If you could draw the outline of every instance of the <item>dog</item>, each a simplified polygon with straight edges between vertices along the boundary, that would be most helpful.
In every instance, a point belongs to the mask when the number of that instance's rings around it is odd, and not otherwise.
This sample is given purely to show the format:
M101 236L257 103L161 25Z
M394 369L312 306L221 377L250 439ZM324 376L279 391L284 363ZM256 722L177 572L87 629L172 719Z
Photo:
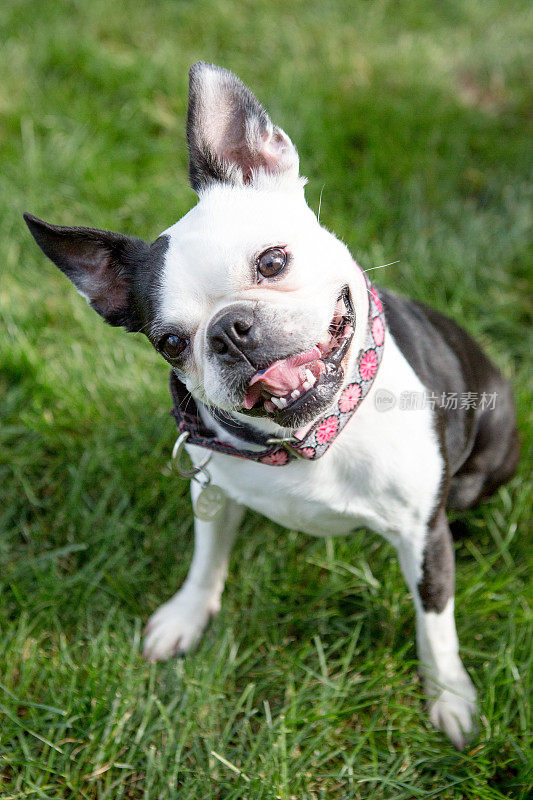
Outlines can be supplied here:
M200 201L152 243L93 228L53 226L27 213L24 218L38 245L109 324L144 333L171 368L171 387L180 435L178 456L185 445L195 465L191 494L196 514L194 554L188 575L180 590L151 617L145 630L145 655L155 661L185 653L197 644L210 618L219 611L232 544L245 508L251 508L282 525L318 536L347 534L362 527L376 531L396 548L401 569L414 601L418 658L432 723L462 749L476 731L476 692L459 656L454 613L454 555L446 509L469 509L513 476L518 463L519 444L510 386L470 336L456 323L428 307L372 285L343 243L321 226L306 202L297 151L286 133L274 124L250 90L228 70L201 61L190 69L187 133L191 184Z

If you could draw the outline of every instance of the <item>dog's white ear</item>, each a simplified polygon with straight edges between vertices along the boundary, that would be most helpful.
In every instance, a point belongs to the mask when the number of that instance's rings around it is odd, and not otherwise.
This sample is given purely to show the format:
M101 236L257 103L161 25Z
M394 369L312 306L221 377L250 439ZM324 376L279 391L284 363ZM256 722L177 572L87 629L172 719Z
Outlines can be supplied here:
M140 324L132 299L132 289L134 273L140 262L146 262L151 246L145 242L116 233L89 228L54 226L25 212L24 219L35 240L41 249L67 276L95 310L110 324L116 326L122 325L131 330L137 330Z
M273 125L267 113L248 88L231 71L203 62L198 62L190 68L187 132L190 159L189 172L191 185L198 193L215 182L235 184L252 183L262 171L297 179L299 162L297 151L286 133L278 127Z

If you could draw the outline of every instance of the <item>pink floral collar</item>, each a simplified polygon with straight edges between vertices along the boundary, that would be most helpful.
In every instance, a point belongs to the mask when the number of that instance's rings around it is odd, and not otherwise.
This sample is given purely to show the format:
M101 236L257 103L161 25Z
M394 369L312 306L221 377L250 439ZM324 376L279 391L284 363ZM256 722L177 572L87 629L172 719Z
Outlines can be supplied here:
M174 405L172 411L180 434L188 433L187 442L214 451L274 466L282 466L298 458L314 461L324 455L353 415L369 391L376 377L383 353L385 334L385 322L382 304L377 292L365 275L369 296L368 325L364 344L359 353L354 368L353 379L343 390L336 403L328 414L319 420L307 431L302 439L293 436L289 439L266 438L249 426L242 425L232 418L232 434L245 441L264 445L263 451L240 449L220 440L203 424L197 407L190 408L191 397L187 395L184 387L175 374L171 373L170 389Z

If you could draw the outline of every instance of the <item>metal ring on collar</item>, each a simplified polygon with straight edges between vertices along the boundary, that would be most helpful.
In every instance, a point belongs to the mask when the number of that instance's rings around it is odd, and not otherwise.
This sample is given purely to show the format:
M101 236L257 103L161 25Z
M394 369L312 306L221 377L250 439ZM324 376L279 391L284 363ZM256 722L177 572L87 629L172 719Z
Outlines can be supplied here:
M180 475L185 478L193 478L204 469L210 460L211 454L207 455L205 459L198 465L190 469L186 469L180 466L180 458L188 438L190 432L186 431L181 433L174 445L172 452L172 459L175 468Z

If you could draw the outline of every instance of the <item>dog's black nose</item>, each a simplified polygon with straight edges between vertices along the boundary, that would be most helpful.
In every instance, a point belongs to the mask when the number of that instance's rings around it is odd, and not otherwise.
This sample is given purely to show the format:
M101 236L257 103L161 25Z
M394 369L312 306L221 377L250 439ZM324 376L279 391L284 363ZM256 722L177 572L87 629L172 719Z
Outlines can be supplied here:
M254 323L254 308L247 304L235 304L219 312L209 325L207 336L212 350L219 358L228 363L235 362L243 358L249 361L261 343L261 337L257 327Z

